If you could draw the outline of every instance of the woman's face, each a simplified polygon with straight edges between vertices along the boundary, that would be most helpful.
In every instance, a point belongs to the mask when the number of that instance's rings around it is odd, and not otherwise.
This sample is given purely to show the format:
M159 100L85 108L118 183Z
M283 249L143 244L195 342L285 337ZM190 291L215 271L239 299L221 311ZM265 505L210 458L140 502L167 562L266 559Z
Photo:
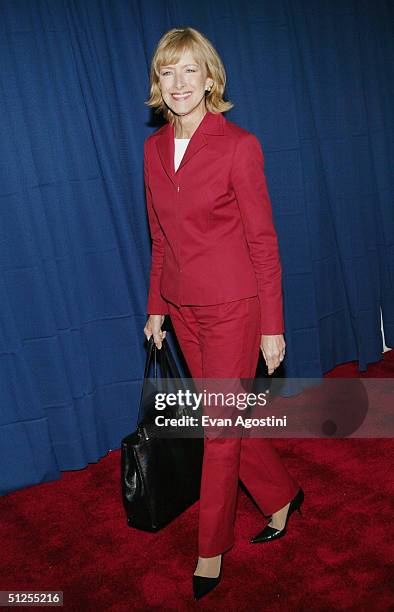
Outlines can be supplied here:
M212 78L207 77L206 67L198 64L190 51L185 51L177 64L168 66L161 66L159 73L159 84L164 101L173 113L177 115L187 115L199 108L205 112L205 89L213 84Z

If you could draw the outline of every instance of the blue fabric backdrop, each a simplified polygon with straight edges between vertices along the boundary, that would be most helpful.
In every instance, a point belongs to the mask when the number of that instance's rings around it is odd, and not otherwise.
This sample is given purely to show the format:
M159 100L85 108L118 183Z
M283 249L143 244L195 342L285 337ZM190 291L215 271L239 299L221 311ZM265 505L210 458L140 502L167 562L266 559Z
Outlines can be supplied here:
M0 5L0 292L0 494L60 477L61 470L80 469L120 446L120 441L135 425L145 354L143 331L150 262L150 246L143 187L143 141L156 127L146 106L149 64L155 44L167 28L188 25L198 28L212 40L224 60L228 77L227 97L236 105L226 116L257 135L262 144L283 266L287 354L286 375L290 377L317 377L337 364L358 358L360 370L381 357L380 307L382 311L387 346L394 344L394 219L393 192L394 4L383 0L259 0L185 1L141 0L1 0Z

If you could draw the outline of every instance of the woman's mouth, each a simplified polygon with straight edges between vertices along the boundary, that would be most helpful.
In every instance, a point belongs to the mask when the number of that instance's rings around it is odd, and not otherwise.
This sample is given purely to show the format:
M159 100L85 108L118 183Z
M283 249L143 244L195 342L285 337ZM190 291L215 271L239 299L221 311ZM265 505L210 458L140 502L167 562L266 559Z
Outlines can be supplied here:
M178 101L179 100L184 100L191 96L191 92L186 92L182 94L171 94L172 98Z

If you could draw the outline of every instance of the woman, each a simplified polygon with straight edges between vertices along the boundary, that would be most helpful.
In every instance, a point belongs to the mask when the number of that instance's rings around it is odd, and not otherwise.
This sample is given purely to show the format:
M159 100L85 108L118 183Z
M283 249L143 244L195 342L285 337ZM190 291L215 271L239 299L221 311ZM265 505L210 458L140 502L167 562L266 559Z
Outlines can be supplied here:
M263 170L263 155L259 141L254 135L224 118L223 113L234 106L223 99L226 77L222 62L209 40L193 28L170 29L162 36L153 55L151 67L151 94L147 104L165 116L168 123L148 137L144 146L144 170L148 213L152 242L152 260L147 310L149 317L143 330L148 340L152 335L159 350L167 332L161 330L166 315L170 316L181 348L193 378L254 378L261 349L271 375L280 364L285 353L280 261L270 202ZM210 591L220 581L222 554L234 544L234 520L239 476L270 522L251 542L267 542L284 535L287 522L294 509L300 510L304 492L283 466L270 440L262 438L209 438L204 435L204 451L199 510L198 560L193 576L194 598L198 599Z

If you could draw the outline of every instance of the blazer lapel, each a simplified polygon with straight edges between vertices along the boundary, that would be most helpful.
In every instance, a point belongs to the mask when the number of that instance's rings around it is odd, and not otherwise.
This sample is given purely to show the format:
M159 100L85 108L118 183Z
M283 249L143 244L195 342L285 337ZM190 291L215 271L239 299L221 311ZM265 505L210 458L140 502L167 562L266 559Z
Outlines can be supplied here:
M207 111L191 138L178 168L177 172L175 172L174 159L175 146L174 139L174 126L169 123L165 126L160 136L156 141L158 150L162 164L167 174L175 185L177 181L177 174L185 164L189 162L195 154L208 144L208 140L204 134L213 134L222 135L224 132L224 118L222 113L213 113Z

